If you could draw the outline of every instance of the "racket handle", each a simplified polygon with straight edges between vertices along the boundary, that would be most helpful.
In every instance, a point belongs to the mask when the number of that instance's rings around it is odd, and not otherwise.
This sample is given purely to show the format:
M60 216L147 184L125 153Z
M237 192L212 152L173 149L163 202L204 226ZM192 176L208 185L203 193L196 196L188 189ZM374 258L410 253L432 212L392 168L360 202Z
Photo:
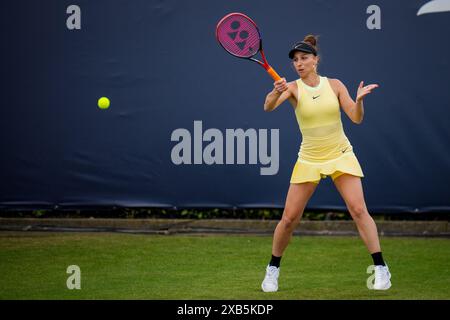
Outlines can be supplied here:
M280 80L281 78L274 69L270 66L269 66L267 70L267 71L272 78L276 81Z

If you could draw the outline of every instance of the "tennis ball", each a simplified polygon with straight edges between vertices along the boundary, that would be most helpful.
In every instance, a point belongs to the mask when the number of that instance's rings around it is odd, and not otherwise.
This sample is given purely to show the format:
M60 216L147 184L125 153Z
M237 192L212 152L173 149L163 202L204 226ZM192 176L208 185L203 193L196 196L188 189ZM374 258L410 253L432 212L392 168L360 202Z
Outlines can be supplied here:
M101 97L98 101L98 107L101 109L105 109L109 108L110 104L110 100L106 97Z

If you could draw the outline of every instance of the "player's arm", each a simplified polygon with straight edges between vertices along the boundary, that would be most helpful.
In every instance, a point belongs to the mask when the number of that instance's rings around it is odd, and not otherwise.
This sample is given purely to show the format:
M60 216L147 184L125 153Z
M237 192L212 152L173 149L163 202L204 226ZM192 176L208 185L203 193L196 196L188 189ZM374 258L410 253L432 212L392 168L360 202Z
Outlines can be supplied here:
M287 83L285 78L282 78L274 83L274 88L266 97L264 105L264 111L270 112L275 109L285 101L288 99L295 109L296 103L296 99L293 93L293 86L295 86L294 82Z
M347 115L354 123L358 124L362 123L364 116L364 112L363 99L367 94L372 93L370 92L379 85L373 84L363 87L363 82L360 83L357 93L356 102L351 98L349 93L345 85L338 79L334 79L334 82L337 88L339 102L342 108Z

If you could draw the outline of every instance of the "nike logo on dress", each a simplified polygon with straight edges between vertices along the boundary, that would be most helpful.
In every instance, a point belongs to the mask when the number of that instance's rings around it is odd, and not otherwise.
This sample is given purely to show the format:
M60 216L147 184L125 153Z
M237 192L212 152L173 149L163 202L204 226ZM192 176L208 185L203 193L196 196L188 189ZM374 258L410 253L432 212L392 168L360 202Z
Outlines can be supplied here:
M311 98L315 99L321 96L319 95L317 96L314 97L314 96Z
M344 152L348 149L346 147L343 151L342 149L342 153L346 153Z

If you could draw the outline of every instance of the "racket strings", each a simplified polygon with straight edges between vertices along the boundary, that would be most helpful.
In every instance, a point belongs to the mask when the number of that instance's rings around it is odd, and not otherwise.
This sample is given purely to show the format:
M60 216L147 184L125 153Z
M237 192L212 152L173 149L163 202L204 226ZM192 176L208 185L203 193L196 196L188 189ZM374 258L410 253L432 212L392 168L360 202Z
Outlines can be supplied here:
M217 27L217 36L218 40L224 48L226 50L230 53L238 57L249 58L255 55L259 51L260 45L260 35L258 30L251 20L250 20L244 16L235 14L237 15L231 15L222 20Z

